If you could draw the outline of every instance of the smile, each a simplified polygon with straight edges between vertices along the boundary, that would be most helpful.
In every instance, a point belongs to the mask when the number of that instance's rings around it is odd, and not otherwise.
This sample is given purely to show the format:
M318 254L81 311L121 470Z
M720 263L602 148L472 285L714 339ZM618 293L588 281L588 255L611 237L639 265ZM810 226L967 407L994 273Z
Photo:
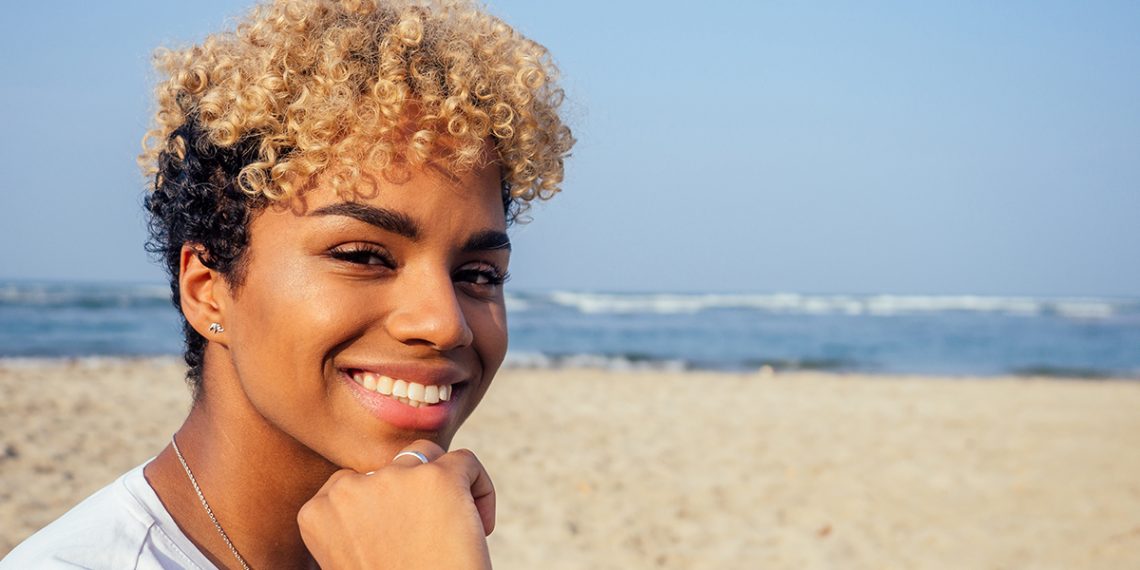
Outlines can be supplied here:
M439 385L425 385L370 372L360 371L351 371L350 376L353 381L367 390L389 397L406 405L416 408L435 405L441 402L450 400L452 393L452 388L451 384Z

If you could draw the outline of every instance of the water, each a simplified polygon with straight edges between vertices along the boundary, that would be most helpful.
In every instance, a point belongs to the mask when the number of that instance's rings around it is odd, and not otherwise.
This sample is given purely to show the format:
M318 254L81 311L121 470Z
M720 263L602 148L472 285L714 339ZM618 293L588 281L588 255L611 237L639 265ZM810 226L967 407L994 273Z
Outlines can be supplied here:
M1140 378L1140 300L962 296L742 294L624 294L511 291L507 298L511 336L510 367L594 366L616 368L751 370L767 364L777 369L819 369L841 371L965 375L1032 374L1067 376ZM163 285L0 283L0 357L22 357L175 355L181 352L180 324Z

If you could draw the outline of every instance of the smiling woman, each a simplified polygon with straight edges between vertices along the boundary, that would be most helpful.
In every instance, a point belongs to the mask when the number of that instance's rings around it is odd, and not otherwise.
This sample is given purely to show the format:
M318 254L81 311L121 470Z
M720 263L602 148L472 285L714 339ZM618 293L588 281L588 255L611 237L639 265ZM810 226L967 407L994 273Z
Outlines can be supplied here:
M142 163L155 178L146 205L151 217L151 248L170 272L174 303L183 314L189 380L196 396L189 416L164 450L16 548L0 567L257 568L488 567L486 535L494 526L494 490L478 459L466 450L447 451L455 432L483 398L507 351L507 333L503 291L510 255L507 227L527 202L557 193L573 138L557 115L561 97L546 50L467 2L282 1L259 7L233 32L214 35L198 46L159 54L158 65L167 78L157 89L158 108Z

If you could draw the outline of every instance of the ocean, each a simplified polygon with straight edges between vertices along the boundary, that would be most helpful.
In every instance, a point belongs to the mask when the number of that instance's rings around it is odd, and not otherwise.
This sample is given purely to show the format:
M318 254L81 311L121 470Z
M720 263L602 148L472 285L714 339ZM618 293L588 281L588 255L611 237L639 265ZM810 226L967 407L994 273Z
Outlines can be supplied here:
M821 370L870 373L986 376L1006 374L1140 379L1140 299L887 295L814 295L787 293L702 294L508 291L507 302L511 342L506 366L545 368L584 366L624 370L637 369L749 371L769 366L776 370ZM182 351L178 322L166 285L0 282L0 357L176 356Z

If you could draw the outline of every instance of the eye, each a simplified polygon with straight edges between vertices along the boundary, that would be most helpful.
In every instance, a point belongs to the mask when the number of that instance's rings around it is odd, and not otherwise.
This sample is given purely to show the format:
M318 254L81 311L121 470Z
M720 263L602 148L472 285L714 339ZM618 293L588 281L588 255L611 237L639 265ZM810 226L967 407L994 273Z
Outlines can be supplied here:
M465 284L484 293L497 291L499 287L509 280L509 274L493 265L484 263L463 266L452 275L455 282Z
M329 251L329 255L335 259L356 265L395 268L395 262L387 251L375 245L362 243L360 244L348 244L340 246Z

